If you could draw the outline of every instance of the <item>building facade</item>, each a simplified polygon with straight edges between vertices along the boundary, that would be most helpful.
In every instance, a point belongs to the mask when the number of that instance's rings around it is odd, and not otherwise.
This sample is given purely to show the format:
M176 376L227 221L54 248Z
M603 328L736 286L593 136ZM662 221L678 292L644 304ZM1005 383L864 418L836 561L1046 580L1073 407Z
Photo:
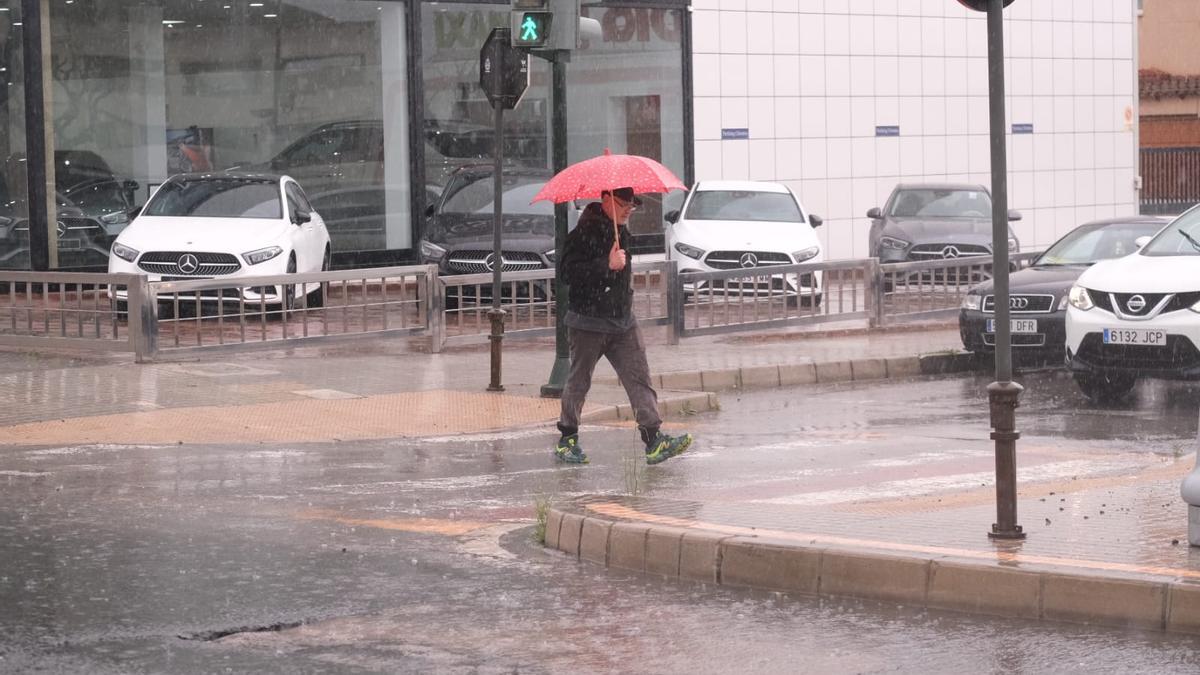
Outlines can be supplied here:
M491 111L479 86L479 49L492 27L508 25L509 3L401 0L0 0L0 71L6 78L0 109L0 269L103 269L110 240L125 226L124 215L174 172L235 169L288 173L298 179L331 229L337 268L416 262L426 209L458 166L492 161ZM610 150L655 156L683 178L749 178L786 181L827 224L820 231L830 258L865 256L868 222L863 215L901 181L989 181L985 20L952 0L693 0L627 0L583 4L583 14L600 20L602 36L584 43L567 66L568 160L575 161ZM1043 246L1079 222L1137 209L1135 0L1017 0L1006 12L1010 204L1026 216L1016 227L1025 247ZM504 155L514 164L550 169L550 64L534 58L529 89L519 107L506 115ZM678 194L649 202L632 225L644 250L661 250L662 214L679 204ZM63 226L62 213L96 225L86 237Z

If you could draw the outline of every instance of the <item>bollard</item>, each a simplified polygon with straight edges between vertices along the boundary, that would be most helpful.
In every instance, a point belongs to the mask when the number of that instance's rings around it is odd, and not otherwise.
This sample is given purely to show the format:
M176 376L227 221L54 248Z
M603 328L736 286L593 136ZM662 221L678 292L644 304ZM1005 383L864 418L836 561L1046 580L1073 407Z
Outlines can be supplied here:
M501 392L505 390L501 382L501 367L502 345L506 312L500 309L492 309L487 315L491 322L491 333L489 337L491 344L490 354L491 358L491 381L486 391Z
M1197 453L1197 462L1193 469L1182 481L1180 490L1182 499L1188 504L1188 541L1191 546L1200 546L1200 453ZM1197 446L1200 447L1200 430L1198 430L1197 441Z

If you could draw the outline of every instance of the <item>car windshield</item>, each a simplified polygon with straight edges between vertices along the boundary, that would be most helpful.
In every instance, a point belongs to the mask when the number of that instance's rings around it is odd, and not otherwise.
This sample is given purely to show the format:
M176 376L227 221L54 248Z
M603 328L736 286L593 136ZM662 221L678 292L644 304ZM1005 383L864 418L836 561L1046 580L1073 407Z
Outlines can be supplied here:
M81 183L61 192L62 196L76 206L88 213L98 213L103 214L128 209L130 205L123 185L116 180L108 179L101 179Z
M701 190L694 194L688 204L683 218L689 220L721 220L783 222L800 223L803 219L799 206L790 193L754 191L728 190Z
M1161 228L1161 223L1116 223L1091 227L1086 226L1075 229L1062 238L1043 253L1033 264L1037 266L1072 265L1089 265L1101 260L1125 256L1137 250L1136 239L1145 236L1151 236Z
M494 212L493 196L494 192L494 180L492 174L482 174L469 177L461 177L446 188L446 194L439 213L482 214L490 214ZM533 198L544 185L545 179L537 177L505 175L502 207L505 214L554 216L554 205L546 200L531 204Z
M1200 208L1193 208L1169 223L1149 242L1140 251L1143 255L1152 256L1180 256L1184 255L1193 256L1200 255Z
M151 216L255 218L266 219L283 217L279 186L275 181L253 180L232 178L172 179L160 188L144 209L143 214Z
M891 205L890 215L899 218L985 218L990 215L992 206L990 197L985 191L964 189L923 189L903 189L896 196Z

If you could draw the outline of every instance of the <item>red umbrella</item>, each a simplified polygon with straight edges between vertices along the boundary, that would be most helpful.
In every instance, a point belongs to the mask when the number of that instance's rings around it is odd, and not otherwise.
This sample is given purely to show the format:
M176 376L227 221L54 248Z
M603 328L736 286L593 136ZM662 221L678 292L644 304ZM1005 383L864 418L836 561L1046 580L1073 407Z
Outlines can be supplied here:
M580 199L598 198L603 191L626 187L632 188L635 193L664 193L675 189L686 190L686 186L668 169L655 160L643 156L620 154L614 155L606 148L603 155L579 162L568 167L551 178L530 203L544 200L559 203Z

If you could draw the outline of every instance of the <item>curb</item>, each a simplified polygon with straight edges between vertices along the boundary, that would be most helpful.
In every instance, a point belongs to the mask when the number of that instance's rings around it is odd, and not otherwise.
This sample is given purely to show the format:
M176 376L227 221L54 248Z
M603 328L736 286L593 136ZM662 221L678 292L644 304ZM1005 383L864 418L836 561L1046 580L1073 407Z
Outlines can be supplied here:
M945 556L883 553L838 547L798 544L792 541L612 519L553 507L548 511L545 546L606 567L728 586L822 597L845 597L897 603L923 608L982 614L1029 620L1047 620L1200 635L1200 587L1180 581L1155 581L1059 571L1043 571L994 566Z
M916 356L863 358L837 361L817 361L796 364L755 366L697 371L675 371L652 375L651 380L657 389L715 392L743 389L765 389L800 385L855 381L864 381L924 375L941 375L982 370L981 362L971 352L951 352ZM596 378L597 383L618 384L616 377Z
M715 392L683 392L660 392L658 403L659 414L664 418L679 415L685 415L720 410L720 405ZM615 405L603 405L597 409L582 414L580 419L584 422L622 421L635 419L631 404L624 403Z

